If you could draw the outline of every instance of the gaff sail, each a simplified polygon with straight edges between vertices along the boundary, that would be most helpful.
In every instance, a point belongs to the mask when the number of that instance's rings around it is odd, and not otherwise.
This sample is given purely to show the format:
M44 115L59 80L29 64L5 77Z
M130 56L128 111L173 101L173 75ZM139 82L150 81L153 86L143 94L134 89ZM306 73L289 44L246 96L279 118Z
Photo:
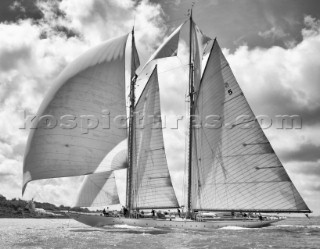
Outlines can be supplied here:
M309 209L294 186L284 168L256 120L254 115L227 62L216 40L210 54L200 85L195 104L195 112L198 128L194 128L192 183L192 209L207 210L233 210L287 212L309 212Z

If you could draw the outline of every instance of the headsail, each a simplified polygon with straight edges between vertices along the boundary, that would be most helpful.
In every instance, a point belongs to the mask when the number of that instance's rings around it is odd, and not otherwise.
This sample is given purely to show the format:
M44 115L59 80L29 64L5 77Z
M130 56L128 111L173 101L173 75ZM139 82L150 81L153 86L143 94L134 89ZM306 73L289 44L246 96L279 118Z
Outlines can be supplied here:
M110 172L106 172L96 173L91 175L85 176L85 178L77 198L76 202L74 206L77 207L98 207L108 205L112 205L120 203L117 190L115 178L113 170Z
M170 175L167 164L163 140L160 104L159 88L157 74L157 69L155 68L146 85L135 108L136 117L135 128L133 159L132 198L132 204L133 208L173 208L179 206L177 200L172 184Z
M100 164L93 174L87 175L85 176L76 201L75 206L80 207L95 207L108 205L119 204L119 199L116 185L115 176L113 171L122 169L127 168L127 138L117 145L114 149L110 151Z
M294 186L280 161L274 152L268 140L257 122L217 42L215 41L205 69L195 103L195 113L198 117L198 123L202 128L194 129L193 158L192 209L209 210L239 210L272 212L309 212L309 209Z
M47 95L42 103L37 115L39 117L46 115L50 115L49 121L51 126L52 117L59 122L56 126L47 129L39 128L31 130L26 148L23 171L23 193L28 182L33 180L59 177L83 175L93 173L107 153L126 137L126 129L121 129L112 121L116 117L126 116L125 89L125 48L128 34L121 37L108 41L90 50L72 63L65 69L54 83L53 87ZM96 128L86 133L88 126L95 127L97 123ZM97 117L102 122L98 125Z
M111 150L103 159L97 168L93 173L106 172L117 170L124 169L128 167L127 156L128 150L128 146L127 148L128 143L127 139L125 139L122 141Z

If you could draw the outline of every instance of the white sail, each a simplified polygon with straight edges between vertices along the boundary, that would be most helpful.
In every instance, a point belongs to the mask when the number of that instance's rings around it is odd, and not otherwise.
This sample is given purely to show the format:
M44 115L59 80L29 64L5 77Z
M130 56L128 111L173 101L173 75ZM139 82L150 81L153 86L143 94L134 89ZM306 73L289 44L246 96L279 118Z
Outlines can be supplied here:
M215 41L202 78L195 105L195 114L198 115L197 122L202 127L194 129L193 143L192 192L192 205L193 209L212 210L224 210L295 211L310 211L297 191L255 118L216 40ZM217 115L222 118L215 117L209 115Z
M137 103L135 111L135 133L133 151L133 163L132 167L133 172L132 185L132 198L133 208L173 208L179 206L176 197L172 184L167 164L163 140L160 104L159 90L157 74L157 70L155 68Z
M185 24L181 24L162 44L151 56L146 65L153 60L159 59L167 57L176 56L178 51L178 47L180 34L181 27Z
M128 154L128 143L127 139L126 139L122 141L111 150L103 159L97 168L94 172L94 173L105 172L123 169L127 168L128 166L127 158Z
M27 183L33 180L59 177L83 175L93 173L107 153L126 137L126 131L119 122L126 116L125 89L125 50L127 35L108 41L90 50L70 64L60 75L42 103L37 115L39 117L50 115L49 122L43 126L52 126L48 128L39 128L31 130L29 136L25 154L23 172L23 193ZM55 127L53 119L58 121ZM113 122L115 117L118 123Z
M85 177L79 192L75 206L82 207L89 207L110 205L119 203L119 199L117 190L116 186L115 177L113 171L123 169L128 167L127 160L127 154L128 150L127 145L127 138L121 142L112 150L107 154L93 174L87 175Z
M119 204L120 203L117 190L114 172L100 172L102 173L97 173L85 176L83 183L74 206L77 207L99 207L109 205Z
M192 27L191 25L192 30L191 32L192 36L191 39L193 51L192 49L193 56L192 54L194 69L194 87L196 92L199 86L202 72L202 62L205 48L208 43L211 39L203 34L199 27L192 21Z

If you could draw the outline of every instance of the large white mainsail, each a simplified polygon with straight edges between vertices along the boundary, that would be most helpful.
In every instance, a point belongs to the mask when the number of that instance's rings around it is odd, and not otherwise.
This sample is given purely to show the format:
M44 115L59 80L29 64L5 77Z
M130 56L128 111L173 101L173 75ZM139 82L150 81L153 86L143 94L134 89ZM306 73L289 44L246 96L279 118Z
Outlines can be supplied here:
M146 208L173 208L179 206L172 184L170 174L168 169L163 140L161 115L159 89L157 73L157 69L155 68L148 81L137 103L135 110L135 129L133 150L132 175L132 204L133 208L141 209Z
M38 179L83 175L93 173L107 153L126 137L126 129L113 122L114 118L120 122L121 117L126 116L125 87L125 50L128 34L106 42L88 51L73 62L62 72L45 98L37 114L38 117L50 115L48 119L51 123L53 119L63 122L53 127L39 128L31 130L26 148L23 170L23 193L28 182ZM87 127L96 127L88 131ZM98 126L97 118L101 121Z
M257 122L217 42L215 41L208 60L200 85L195 103L195 113L198 117L197 122L200 128L194 128L193 145L192 188L192 209L207 210L240 210L274 212L306 212L310 211L291 181L285 170Z

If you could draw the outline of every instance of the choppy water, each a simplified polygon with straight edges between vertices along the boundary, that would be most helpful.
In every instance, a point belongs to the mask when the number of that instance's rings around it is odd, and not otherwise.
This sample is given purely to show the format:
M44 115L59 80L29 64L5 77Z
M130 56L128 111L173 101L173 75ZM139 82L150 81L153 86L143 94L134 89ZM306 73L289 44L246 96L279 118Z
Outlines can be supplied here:
M197 231L175 230L148 228L132 227L124 225L120 225L104 229L94 228L83 225L73 220L61 219L0 219L0 248L92 248L128 248L147 249L168 248L173 249L192 248L196 249L205 248L282 248L309 248L320 249L320 218L312 218L309 220L305 218L290 218L267 228L251 229L247 229L235 227L223 228L210 231Z

